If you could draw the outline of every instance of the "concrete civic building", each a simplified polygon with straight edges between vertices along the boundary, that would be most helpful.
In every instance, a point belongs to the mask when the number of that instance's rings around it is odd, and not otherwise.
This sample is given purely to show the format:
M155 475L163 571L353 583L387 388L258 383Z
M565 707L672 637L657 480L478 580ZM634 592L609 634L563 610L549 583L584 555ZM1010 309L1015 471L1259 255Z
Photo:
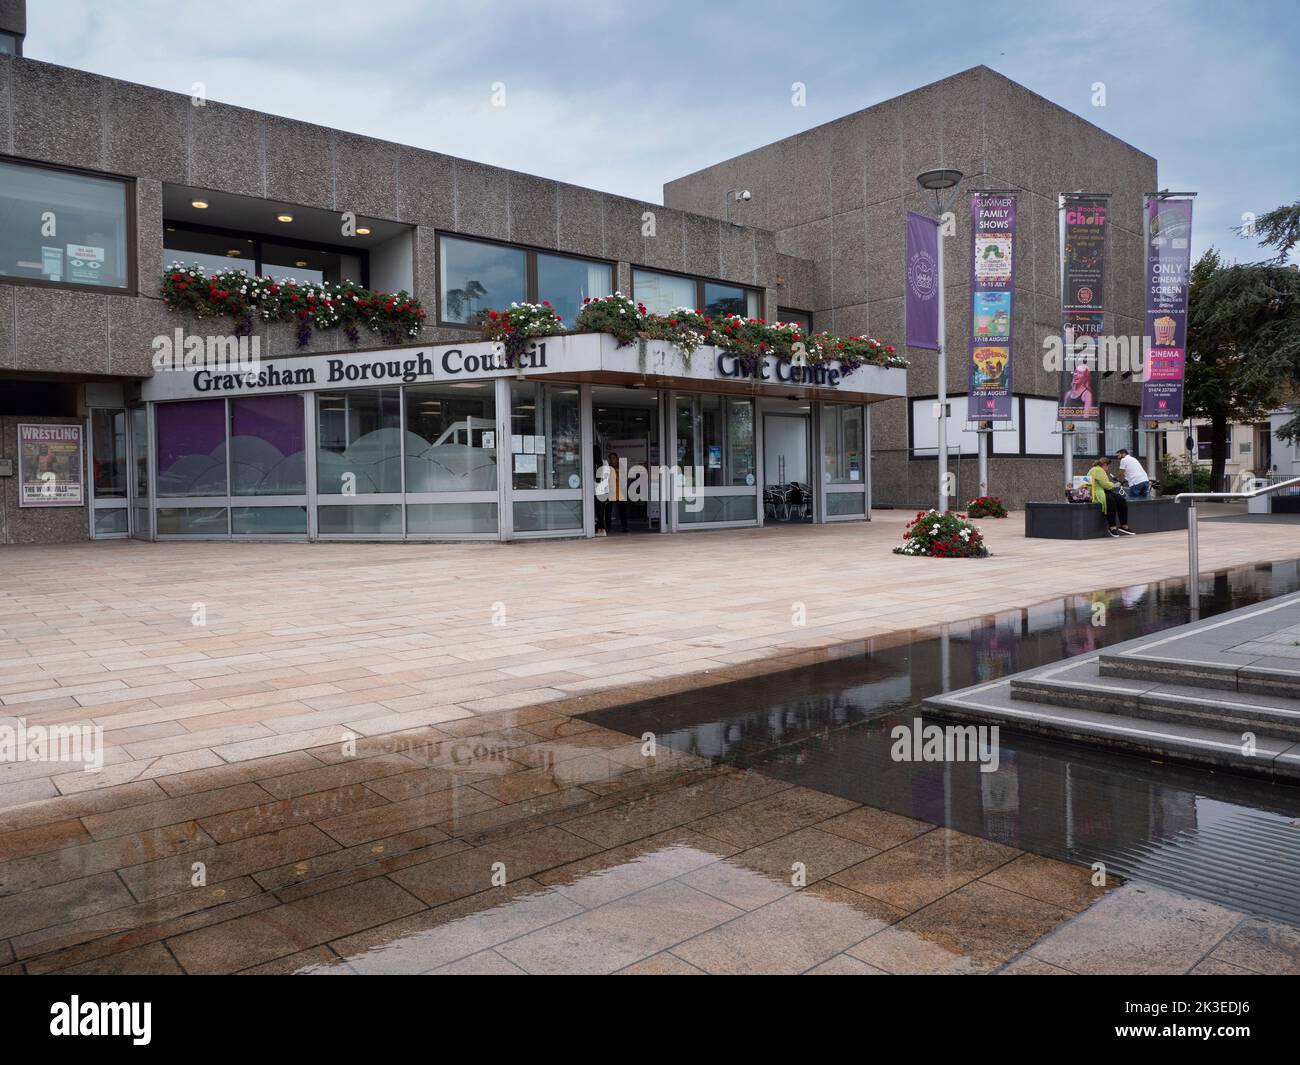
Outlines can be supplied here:
M990 489L1012 503L1059 496L1062 456L1043 405L1054 405L1058 380L1041 369L1041 340L1059 329L1056 193L1081 188L1113 192L1107 331L1141 332L1141 193L1156 189L1155 160L989 70L980 67L665 185L664 206L22 58L23 4L0 3L0 31L15 42L0 59L0 543L69 541L95 537L499 538L594 535L605 514L596 497L596 454L617 451L628 464L701 470L693 505L674 484L609 516L655 532L780 521L864 520L874 505L929 505L935 496L933 353L912 351L910 371L867 366L845 376L798 381L778 362L764 381L741 380L712 348L688 360L658 344L618 349L607 336L551 337L524 369L495 365L473 322L480 311L548 298L570 322L585 298L620 290L660 312L679 306L803 323L841 335L872 335L901 349L904 209L927 209L914 175L939 163L964 171L963 188L1022 188L1016 300L1016 432L996 434ZM236 330L232 318L196 320L163 305L159 280L172 261L302 282L356 282L374 290L411 292L429 314L417 338L317 329L303 345L294 324L249 322L267 377L232 389L194 373L153 372L158 339ZM958 240L949 242L950 391L964 392L968 257L960 209ZM1102 385L1105 447L1134 446L1138 386L1112 378ZM40 477L63 486L78 463L84 491L42 498ZM959 495L975 494L974 459L961 458ZM726 217L729 190L753 192Z

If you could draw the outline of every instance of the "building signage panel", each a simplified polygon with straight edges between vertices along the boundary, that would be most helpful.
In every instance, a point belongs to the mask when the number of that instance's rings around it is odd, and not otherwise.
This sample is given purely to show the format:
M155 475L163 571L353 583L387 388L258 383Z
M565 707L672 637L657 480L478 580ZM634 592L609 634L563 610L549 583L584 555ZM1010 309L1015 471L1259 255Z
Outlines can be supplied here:
M18 424L19 502L20 507L84 506L83 449L82 426L69 424Z
M186 355L156 371L142 386L142 399L152 402L256 394L492 378L534 374L603 373L651 375L691 381L747 380L778 388L803 386L854 393L904 394L905 372L868 366L846 375L838 362L803 364L769 355L760 359L739 357L716 349L704 349L689 361L674 347L649 341L643 354L637 345L618 346L613 338L600 334L578 334L539 339L512 365L507 365L501 345L489 341L431 347L252 359L208 359L200 344L193 359ZM185 352L184 338L173 349Z

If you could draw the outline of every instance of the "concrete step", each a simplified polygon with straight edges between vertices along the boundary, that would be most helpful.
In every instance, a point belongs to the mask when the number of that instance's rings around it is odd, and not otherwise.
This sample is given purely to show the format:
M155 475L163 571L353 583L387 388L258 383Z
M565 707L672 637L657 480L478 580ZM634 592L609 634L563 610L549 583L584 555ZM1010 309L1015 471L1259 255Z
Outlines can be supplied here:
M1300 744L1290 737L1258 733L1251 751L1245 750L1239 729L1209 728L1180 722L1151 720L1128 713L1063 706L1012 697L1010 680L1004 680L925 700L923 708L936 715L1043 735L1054 739L1085 743L1164 761L1235 772L1278 781L1300 782Z
M1143 679L1104 675L1098 657L1091 657L1010 679L1010 697L1046 705L1084 709L1156 721L1172 722L1226 731L1264 733L1300 741L1300 698L1207 688L1193 685L1164 683L1151 677Z
M1130 653L1119 654L1102 653L1100 657L1100 674L1105 677L1130 679L1264 695L1274 695L1300 699L1300 660L1294 668L1281 664L1266 666L1252 663L1231 661L1228 654L1221 654L1218 661L1195 660Z

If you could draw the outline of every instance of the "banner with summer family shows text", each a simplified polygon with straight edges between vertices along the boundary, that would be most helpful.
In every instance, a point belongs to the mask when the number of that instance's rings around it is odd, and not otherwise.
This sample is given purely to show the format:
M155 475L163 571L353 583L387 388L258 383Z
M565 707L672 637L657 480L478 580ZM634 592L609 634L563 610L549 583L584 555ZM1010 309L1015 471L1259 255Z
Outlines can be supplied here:
M968 418L974 421L1012 421L1012 373L1013 307L1015 260L1016 196L1009 193L974 193L971 198L971 328L969 350Z
M1152 340L1145 366L1141 418L1163 421L1181 421L1183 405L1188 297L1191 251L1190 243L1193 201L1189 198L1166 198L1152 197L1147 204L1146 307L1146 336Z

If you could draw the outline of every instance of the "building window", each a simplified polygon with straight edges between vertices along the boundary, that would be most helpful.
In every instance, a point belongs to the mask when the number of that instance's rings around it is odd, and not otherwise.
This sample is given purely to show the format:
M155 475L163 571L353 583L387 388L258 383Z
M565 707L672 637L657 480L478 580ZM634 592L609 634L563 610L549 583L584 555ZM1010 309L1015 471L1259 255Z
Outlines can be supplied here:
M1212 447L1213 427L1208 425L1196 426L1195 436L1196 440L1196 457L1198 461L1212 461Z
M572 327L582 307L584 299L604 296L613 292L611 264L556 255L536 253L537 301L547 300L567 327Z
M667 314L675 309L702 310L704 314L713 317L736 314L757 319L761 314L761 295L757 291L741 287L643 269L633 269L634 298L652 314Z
M299 495L305 493L305 434L302 395L289 394L257 397L231 398L230 403L230 463L232 496Z
M0 160L0 277L73 286L128 289L130 236L127 181Z
M406 422L406 489L407 493L497 491L497 455L495 405L495 381L483 382L409 386L405 390ZM439 516L430 512L426 516L432 521ZM495 512L493 508L492 527L495 531Z
M756 292L735 286L706 282L703 287L703 310L707 316L716 317L735 315L758 319L761 315L760 301Z
M126 445L126 412L122 410L94 409L91 414L94 495L96 499L126 499L128 494L128 463Z
M1131 452L1135 449L1134 433L1135 421L1135 407L1105 405L1103 409L1105 432L1105 441L1104 454L1114 456L1121 447Z
M440 240L441 290L441 320L445 323L475 325L486 311L493 309L506 309L514 302L524 302L528 297L526 251L518 248L444 236Z
M864 444L863 407L828 403L823 405L823 429L825 444L825 464L824 477L827 484L863 483L865 465L863 452Z
M543 489L575 489L580 487L582 477L579 393L578 388L524 381L511 381L511 413L512 487L516 490Z
M200 229L169 224L165 228L163 268L167 269L177 263L199 266L205 273L212 274L225 270L244 269L250 274L305 284L325 282L339 284L350 281L364 285L368 284L368 254L363 250L341 250L313 244L287 244L268 241L258 236L212 229Z
M645 306L650 313L667 314L679 307L694 310L701 306L697 290L697 283L694 279L637 269L633 271L634 283L634 294L637 301Z
M225 496L227 492L226 419L224 399L159 404L156 409L157 473L157 496L162 497L190 497ZM187 526L198 519L209 521L212 516L188 515L176 512L168 520Z
M7 55L22 56L21 44L22 38L13 33L5 32L0 32L0 55Z
M803 333L810 334L813 330L813 318L812 313L788 308L778 308L778 321L797 324Z
M400 493L402 488L401 390L397 388L352 390L318 394L318 437L317 470L318 492L323 495L358 495ZM382 527L374 530L388 532L388 519L377 513L370 516ZM319 531L353 532L351 528L327 528L323 520ZM352 519L339 515L332 516L345 524Z

